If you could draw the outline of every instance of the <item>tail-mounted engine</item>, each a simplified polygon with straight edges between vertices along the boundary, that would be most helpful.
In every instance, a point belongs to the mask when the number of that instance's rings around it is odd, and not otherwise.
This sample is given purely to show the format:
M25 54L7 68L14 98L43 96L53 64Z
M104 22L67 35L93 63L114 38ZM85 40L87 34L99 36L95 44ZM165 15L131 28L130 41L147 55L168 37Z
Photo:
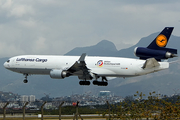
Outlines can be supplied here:
M178 56L174 54L177 54L177 49L166 48L162 48L155 50L157 49L152 49L141 47L136 47L134 50L134 54L141 59L155 58L156 60L161 61L161 59L166 59L176 57Z

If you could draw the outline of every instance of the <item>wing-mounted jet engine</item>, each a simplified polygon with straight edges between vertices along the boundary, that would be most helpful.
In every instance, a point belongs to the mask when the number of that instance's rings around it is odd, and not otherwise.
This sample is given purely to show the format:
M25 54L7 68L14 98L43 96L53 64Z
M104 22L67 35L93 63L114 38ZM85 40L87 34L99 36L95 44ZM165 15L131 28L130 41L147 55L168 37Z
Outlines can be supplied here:
M65 77L69 77L71 75L68 71L59 69L52 69L50 72L50 77L54 79L64 79Z
M172 32L174 28L172 27L165 27L163 31L157 36L147 48L143 47L136 47L134 50L134 54L141 59L145 60L149 58L154 58L158 61L162 61L160 60L165 59L176 57L177 57L177 49L167 48L165 48L167 44Z

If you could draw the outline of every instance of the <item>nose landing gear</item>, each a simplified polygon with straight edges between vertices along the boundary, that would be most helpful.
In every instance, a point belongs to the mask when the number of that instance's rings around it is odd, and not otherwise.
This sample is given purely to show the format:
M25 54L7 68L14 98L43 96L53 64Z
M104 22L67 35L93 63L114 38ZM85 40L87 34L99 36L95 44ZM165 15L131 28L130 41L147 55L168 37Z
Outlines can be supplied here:
M25 75L25 79L23 81L24 83L28 83L28 82L27 78L28 74L23 74Z

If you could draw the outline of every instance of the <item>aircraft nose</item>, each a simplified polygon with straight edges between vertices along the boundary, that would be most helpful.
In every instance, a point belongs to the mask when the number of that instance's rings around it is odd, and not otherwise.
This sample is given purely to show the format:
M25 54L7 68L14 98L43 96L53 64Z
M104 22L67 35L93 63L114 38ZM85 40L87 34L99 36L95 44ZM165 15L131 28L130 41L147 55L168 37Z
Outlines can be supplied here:
M7 63L5 61L4 66L6 69L7 67Z
M6 61L4 64L5 69L6 68L10 67L9 66L9 65Z

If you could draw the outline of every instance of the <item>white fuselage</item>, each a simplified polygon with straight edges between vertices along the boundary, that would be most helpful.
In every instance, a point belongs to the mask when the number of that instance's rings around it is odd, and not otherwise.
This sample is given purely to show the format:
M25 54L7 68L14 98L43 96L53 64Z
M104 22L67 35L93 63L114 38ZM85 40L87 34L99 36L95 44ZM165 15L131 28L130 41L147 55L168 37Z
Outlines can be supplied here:
M142 75L154 72L165 69L169 67L169 63L167 62L157 62L161 65L148 69L143 69L142 67L144 64L146 60L132 59L128 58L114 57L103 57L91 56L87 56L85 57L85 61L87 68L88 68L90 73L100 75L98 76L115 77L129 77ZM43 55L24 55L20 56L16 56L11 58L6 62L4 63L4 67L12 71L25 74L44 74L49 75L51 70L54 69L66 70L72 66L78 60L80 56L63 56Z

